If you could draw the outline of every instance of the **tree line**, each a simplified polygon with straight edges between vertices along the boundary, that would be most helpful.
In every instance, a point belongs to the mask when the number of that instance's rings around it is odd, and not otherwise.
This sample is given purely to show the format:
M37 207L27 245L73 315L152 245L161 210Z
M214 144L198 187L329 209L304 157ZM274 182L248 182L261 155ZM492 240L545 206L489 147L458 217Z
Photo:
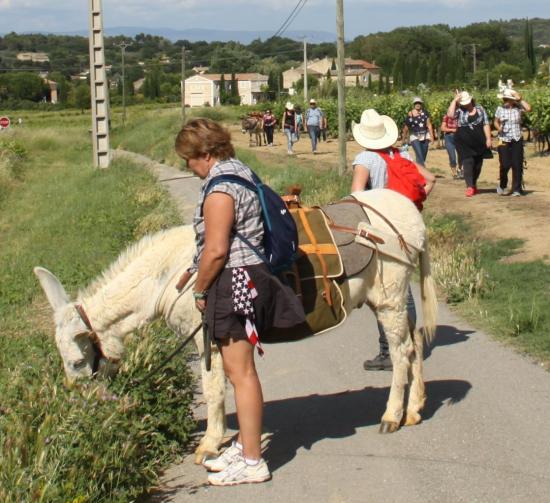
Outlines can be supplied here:
M446 25L417 26L357 37L346 45L346 56L374 62L383 69L381 83L369 83L369 88L378 94L423 85L438 89L455 85L494 86L499 78L530 81L538 76L539 71L549 71L540 64L550 59L550 48L538 47L549 42L550 20L535 19L529 20L494 21L453 28ZM186 51L187 68L186 77L194 74L192 67L206 66L211 73L233 74L243 72L258 72L269 76L266 98L275 99L282 91L282 71L302 63L302 43L283 37L273 37L264 41L257 39L246 45L238 42L213 42L180 40L173 42L162 37L142 33L132 37L118 36L105 38L106 61L112 66L109 75L114 84L111 93L114 103L120 98L122 88L121 41L131 45L126 48L125 87L129 100L152 100L179 101L182 50ZM39 70L48 72L48 79L58 82L60 103L79 107L85 100L87 82L70 79L88 68L88 41L86 37L11 33L0 38L0 99L5 105L14 100L34 102L42 101L47 93L46 87L35 78ZM308 44L308 58L336 57L335 43ZM18 52L47 52L50 62L36 63L16 60ZM336 85L328 80L321 85L313 77L309 87L317 87L320 95L329 96L336 94ZM222 102L231 103L237 87L227 80L222 89ZM134 93L134 83L144 79L140 88Z

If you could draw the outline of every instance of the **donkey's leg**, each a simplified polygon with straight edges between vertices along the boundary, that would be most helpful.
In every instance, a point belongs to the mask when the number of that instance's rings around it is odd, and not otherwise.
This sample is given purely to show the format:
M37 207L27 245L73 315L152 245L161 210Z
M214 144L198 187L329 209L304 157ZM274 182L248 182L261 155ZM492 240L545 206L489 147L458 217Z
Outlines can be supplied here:
M391 308L389 307L377 312L378 319L383 326L388 340L391 359L393 366L392 381L389 398L387 404L386 409L382 417L380 429L380 433L391 433L395 431L399 428L403 415L405 391L408 383L408 377L410 366L410 356L413 351L412 342L408 333L407 326L407 315L405 307L404 297L400 307Z
M201 364L202 386L203 392L207 407L207 429L198 446L195 452L195 464L201 464L206 457L215 457L219 453L218 449L222 442L226 429L225 400L225 377L222 358L216 346L212 346L211 365L211 372L206 371L203 347L202 334L195 338L199 352Z
M414 348L414 352L411 358L411 379L407 407L404 424L408 426L417 424L421 422L421 417L420 412L424 406L426 397L423 376L423 336L422 331L412 328L411 332Z

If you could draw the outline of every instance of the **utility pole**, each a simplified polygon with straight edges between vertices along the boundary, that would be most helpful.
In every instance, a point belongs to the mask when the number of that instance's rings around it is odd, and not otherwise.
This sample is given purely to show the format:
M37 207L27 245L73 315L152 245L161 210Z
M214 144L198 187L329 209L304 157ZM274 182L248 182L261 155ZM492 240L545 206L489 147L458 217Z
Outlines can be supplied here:
M308 97L308 91L307 70L307 42L306 37L304 37L303 42L304 65L304 77L303 75L304 83L304 100L307 105Z
M479 46L479 44L473 43L472 44L468 44L472 46L473 60L473 73L475 74L477 69L476 50L476 46Z
M123 109L122 122L124 128L126 119L126 91L125 87L126 83L125 78L125 49L132 44L123 41L119 44L114 44L121 48L121 52L122 74L122 103Z
M88 0L89 12L89 43L92 122L93 159L95 167L108 168L110 163L109 118L108 85L105 67L102 10L101 0Z
M185 55L187 51L186 50L184 45L182 45L181 62L181 95L182 119L182 123L185 123L186 119L185 98L185 79L186 63L186 59Z
M337 52L338 95L338 129L339 151L339 175L343 175L347 168L346 149L346 141L347 137L345 113L345 65L344 42L344 17L343 0L337 0L336 4Z

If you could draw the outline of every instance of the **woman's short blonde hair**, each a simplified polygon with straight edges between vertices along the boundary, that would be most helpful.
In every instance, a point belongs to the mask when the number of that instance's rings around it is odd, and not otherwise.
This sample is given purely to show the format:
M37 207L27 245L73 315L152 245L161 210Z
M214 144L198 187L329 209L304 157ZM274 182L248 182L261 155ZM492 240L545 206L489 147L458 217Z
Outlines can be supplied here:
M175 149L178 155L184 159L196 159L203 155L208 154L219 160L225 160L235 156L235 151L231 141L231 136L228 130L219 124L208 118L198 118L190 121L184 126L178 134L175 141Z

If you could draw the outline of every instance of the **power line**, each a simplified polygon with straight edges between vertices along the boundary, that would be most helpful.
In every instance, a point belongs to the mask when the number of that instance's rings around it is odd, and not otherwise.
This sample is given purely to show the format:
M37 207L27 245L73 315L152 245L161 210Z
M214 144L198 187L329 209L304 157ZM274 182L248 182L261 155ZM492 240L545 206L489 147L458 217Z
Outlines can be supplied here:
M281 26L272 37L273 38L282 35L294 20L304 6L308 0L299 0L298 2L287 18L285 20Z

